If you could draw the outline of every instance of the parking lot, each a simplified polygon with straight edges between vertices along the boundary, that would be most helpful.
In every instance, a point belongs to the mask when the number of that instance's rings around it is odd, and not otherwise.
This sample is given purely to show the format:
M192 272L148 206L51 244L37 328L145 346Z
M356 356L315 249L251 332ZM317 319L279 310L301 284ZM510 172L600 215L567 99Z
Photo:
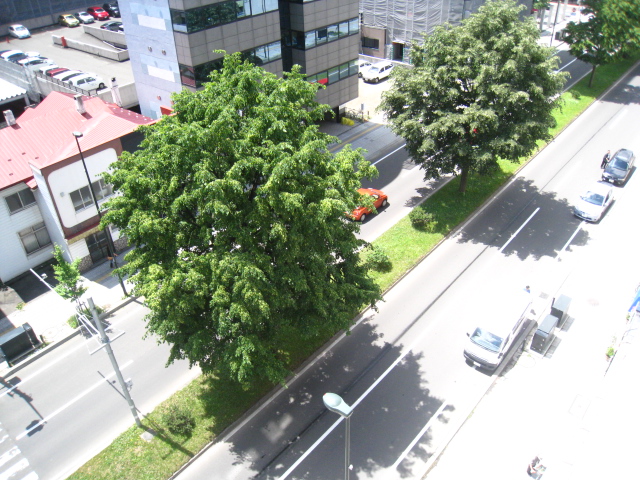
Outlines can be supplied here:
M17 39L9 37L4 37L4 42L0 44L0 50L13 49L25 51L36 51L41 55L49 58L61 67L80 70L89 73L94 73L102 77L107 84L110 78L116 77L120 87L134 82L130 61L118 62L69 48L53 44L52 35L62 36L89 44L102 46L109 48L106 44L94 37L84 32L82 26L72 28L59 26L53 26L42 29L31 31L31 38L23 39Z

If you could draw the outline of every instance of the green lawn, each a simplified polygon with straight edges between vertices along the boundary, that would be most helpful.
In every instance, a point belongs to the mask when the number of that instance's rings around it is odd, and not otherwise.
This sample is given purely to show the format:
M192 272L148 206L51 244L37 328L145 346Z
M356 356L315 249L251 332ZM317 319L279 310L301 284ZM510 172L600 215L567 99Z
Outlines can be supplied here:
M245 391L235 383L210 376L202 376L159 406L147 417L143 418L143 424L158 434L149 442L139 437L144 431L134 425L117 438L112 444L68 478L75 480L162 480L166 479L263 397L273 386L265 382ZM529 159L524 159L519 163L500 161L500 172L491 176L471 176L465 196L458 194L458 179L449 182L419 206L433 214L436 220L435 230L431 233L415 230L408 218L403 219L374 242L375 247L384 250L390 258L391 270L375 273L375 279L383 290L387 289L434 248L446 235L479 207ZM598 68L593 88L587 88L588 77L564 95L564 107L556 115L558 125L553 133L557 134L568 125L640 58L637 56L623 62ZM291 362L292 369L299 365L330 338L330 334L326 337L303 341L290 335L286 353ZM194 428L189 436L169 432L166 415L171 412L184 412L194 420Z

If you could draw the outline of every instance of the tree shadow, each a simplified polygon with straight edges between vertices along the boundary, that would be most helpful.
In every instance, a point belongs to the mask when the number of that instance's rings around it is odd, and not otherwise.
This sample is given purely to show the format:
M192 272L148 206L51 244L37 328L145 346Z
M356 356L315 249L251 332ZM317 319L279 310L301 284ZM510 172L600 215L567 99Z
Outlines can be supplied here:
M483 212L462 228L458 237L458 243L470 242L503 249L502 253L507 256L517 256L521 261L530 258L538 260L545 256L555 258L564 247L582 221L573 215L573 207L566 199L558 198L554 192L540 192L533 182L522 177L517 177L502 193L500 202L490 202ZM571 241L572 246L587 246L589 239L589 233L582 228ZM537 208L540 209L507 245L509 240ZM531 240L532 236L536 238L535 242Z
M427 384L422 355L411 352L405 355L394 368L390 369L403 353L404 346L386 343L376 331L376 326L365 321L308 367L307 372L293 381L282 391L274 390L246 412L244 419L251 415L251 422L225 439L236 468L242 468L255 474L255 478L270 479L278 478L324 434L339 418L324 406L322 396L328 392L339 393L350 406L362 399L355 409L351 419L351 459L356 471L368 476L382 470L394 471L396 477L416 474L413 465L427 459L432 446L430 432L419 433L444 402L431 394ZM330 433L309 455L303 466L295 471L295 478L339 478L344 473L341 461L326 462L326 458L344 458L344 423ZM201 398L209 417L215 417L214 425L226 424L215 406L235 401L235 393L220 379L210 378L209 387ZM419 437L404 462L395 467L394 463L417 436ZM362 396L389 369L389 373L377 384L371 395Z

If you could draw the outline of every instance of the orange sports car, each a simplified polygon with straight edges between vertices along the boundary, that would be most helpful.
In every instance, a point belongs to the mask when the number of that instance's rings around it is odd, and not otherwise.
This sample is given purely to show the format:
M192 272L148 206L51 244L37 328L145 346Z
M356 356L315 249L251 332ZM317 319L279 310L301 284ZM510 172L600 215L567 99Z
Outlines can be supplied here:
M375 199L373 203L377 211L387 205L388 198L386 194L379 190L371 188L362 188L357 191L362 195L369 195ZM351 218L356 221L364 221L367 215L371 214L372 210L366 207L357 207L351 214Z

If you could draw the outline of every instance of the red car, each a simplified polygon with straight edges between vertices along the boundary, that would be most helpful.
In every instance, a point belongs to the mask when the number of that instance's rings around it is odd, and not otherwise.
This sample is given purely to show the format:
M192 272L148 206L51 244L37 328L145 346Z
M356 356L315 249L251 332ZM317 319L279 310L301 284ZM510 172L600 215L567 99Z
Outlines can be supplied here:
M362 195L370 195L374 199L373 203L376 209L384 208L387 204L388 198L386 194L379 190L371 188L362 188L357 191ZM366 215L371 214L372 210L366 207L357 207L351 214L351 219L358 221L363 221L366 219Z
M109 15L102 7L95 6L87 9L87 13L91 15L95 20L107 20L110 18Z

